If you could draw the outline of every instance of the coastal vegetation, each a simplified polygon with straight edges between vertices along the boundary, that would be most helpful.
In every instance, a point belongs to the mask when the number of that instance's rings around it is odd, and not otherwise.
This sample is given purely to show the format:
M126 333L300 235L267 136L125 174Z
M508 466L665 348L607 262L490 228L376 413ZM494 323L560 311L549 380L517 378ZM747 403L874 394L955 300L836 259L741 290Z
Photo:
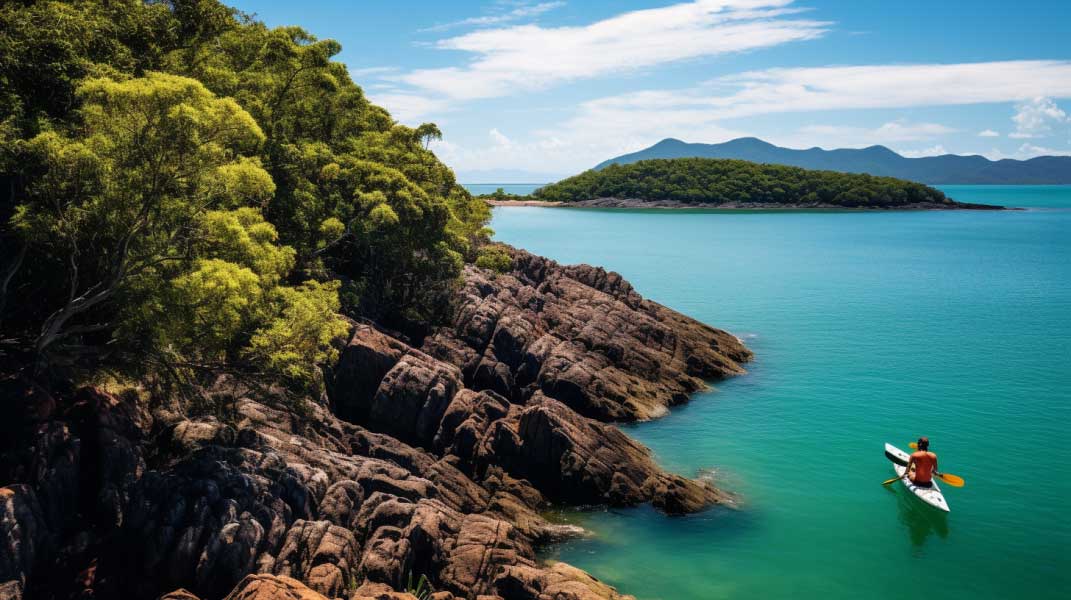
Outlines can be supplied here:
M645 160L625 165L612 164L600 170L590 170L536 190L533 195L538 200L567 203L607 198L717 206L736 205L871 208L954 205L941 191L922 184L886 177L813 170L784 166L723 159L682 158Z
M343 316L375 319L401 331L418 330L441 317L445 298L488 237L489 210L455 182L453 173L426 148L428 141L442 136L434 123L408 128L368 101L343 64L332 60L342 48L296 27L270 28L214 0L160 2L87 0L79 2L6 3L0 10L0 319L3 362L39 375L105 367L152 379L183 377L220 367L272 374L303 388L316 384L318 364L334 359L331 341L348 330Z
M497 244L490 244L481 248L475 262L476 266L498 273L504 273L509 271L514 264L507 248Z
M477 197L484 200L501 201L520 201L529 200L532 198L526 195L522 195L506 192L501 186L493 192L478 195Z

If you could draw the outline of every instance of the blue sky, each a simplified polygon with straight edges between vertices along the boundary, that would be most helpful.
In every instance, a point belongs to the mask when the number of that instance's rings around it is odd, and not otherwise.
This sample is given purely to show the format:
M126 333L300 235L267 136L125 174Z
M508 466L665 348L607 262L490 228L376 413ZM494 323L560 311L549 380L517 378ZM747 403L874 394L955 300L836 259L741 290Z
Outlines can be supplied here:
M861 147L881 143L906 155L981 154L993 159L1071 153L1071 1L959 2L792 0L712 0L684 1L498 0L437 2L314 0L299 2L237 0L234 5L273 26L297 24L321 38L334 38L343 44L342 60L368 95L404 123L437 122L445 136L433 149L466 182L544 181L581 171L607 158L643 148L665 137L711 143L752 135L787 147Z

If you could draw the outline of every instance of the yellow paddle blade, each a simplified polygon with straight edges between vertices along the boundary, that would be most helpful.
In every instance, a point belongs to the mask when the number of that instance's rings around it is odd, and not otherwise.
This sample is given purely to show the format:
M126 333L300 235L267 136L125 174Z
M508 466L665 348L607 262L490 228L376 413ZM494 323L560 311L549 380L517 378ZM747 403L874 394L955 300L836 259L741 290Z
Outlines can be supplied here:
M895 477L882 482L882 485L888 485L900 479L900 477Z
M954 487L963 487L965 484L965 480L958 476L950 474L943 473L939 473L938 476L942 481Z
M910 449L917 450L918 448L918 446L916 442L910 442L908 445Z

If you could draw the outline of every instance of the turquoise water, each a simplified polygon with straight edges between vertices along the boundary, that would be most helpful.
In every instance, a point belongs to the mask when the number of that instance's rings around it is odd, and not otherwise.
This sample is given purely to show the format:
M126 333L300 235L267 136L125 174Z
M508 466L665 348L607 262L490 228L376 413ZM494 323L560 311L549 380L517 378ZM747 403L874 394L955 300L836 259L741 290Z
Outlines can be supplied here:
M562 514L595 534L554 549L553 554L642 599L723 598L903 598L914 592L940 598L1058 598L1071 590L1071 451L1066 440L1071 414L1071 187L949 187L957 200L1043 207L1035 210L999 212L706 212L495 208L493 224L498 239L562 261L600 264L624 274L644 295L741 336L757 355L748 375L724 382L658 421L625 427L668 469L688 475L713 468L720 486L740 495L740 510L718 509L682 518L668 518L647 508ZM885 440L903 446L922 433L930 437L943 469L967 479L964 489L944 488L952 511L946 516L926 508L897 485L879 485L893 473L881 450Z
M958 201L1019 207L1044 208L1071 208L1071 186L1063 185L1012 186L1008 185L941 185L936 187L942 190L948 196Z

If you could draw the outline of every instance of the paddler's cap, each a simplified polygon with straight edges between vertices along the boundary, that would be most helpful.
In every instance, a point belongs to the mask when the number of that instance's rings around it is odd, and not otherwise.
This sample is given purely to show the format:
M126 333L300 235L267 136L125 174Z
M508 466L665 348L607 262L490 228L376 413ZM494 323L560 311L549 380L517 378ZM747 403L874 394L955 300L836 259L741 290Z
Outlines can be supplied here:
M918 439L917 444L920 449L924 449L928 448L929 442L928 437L923 436Z

